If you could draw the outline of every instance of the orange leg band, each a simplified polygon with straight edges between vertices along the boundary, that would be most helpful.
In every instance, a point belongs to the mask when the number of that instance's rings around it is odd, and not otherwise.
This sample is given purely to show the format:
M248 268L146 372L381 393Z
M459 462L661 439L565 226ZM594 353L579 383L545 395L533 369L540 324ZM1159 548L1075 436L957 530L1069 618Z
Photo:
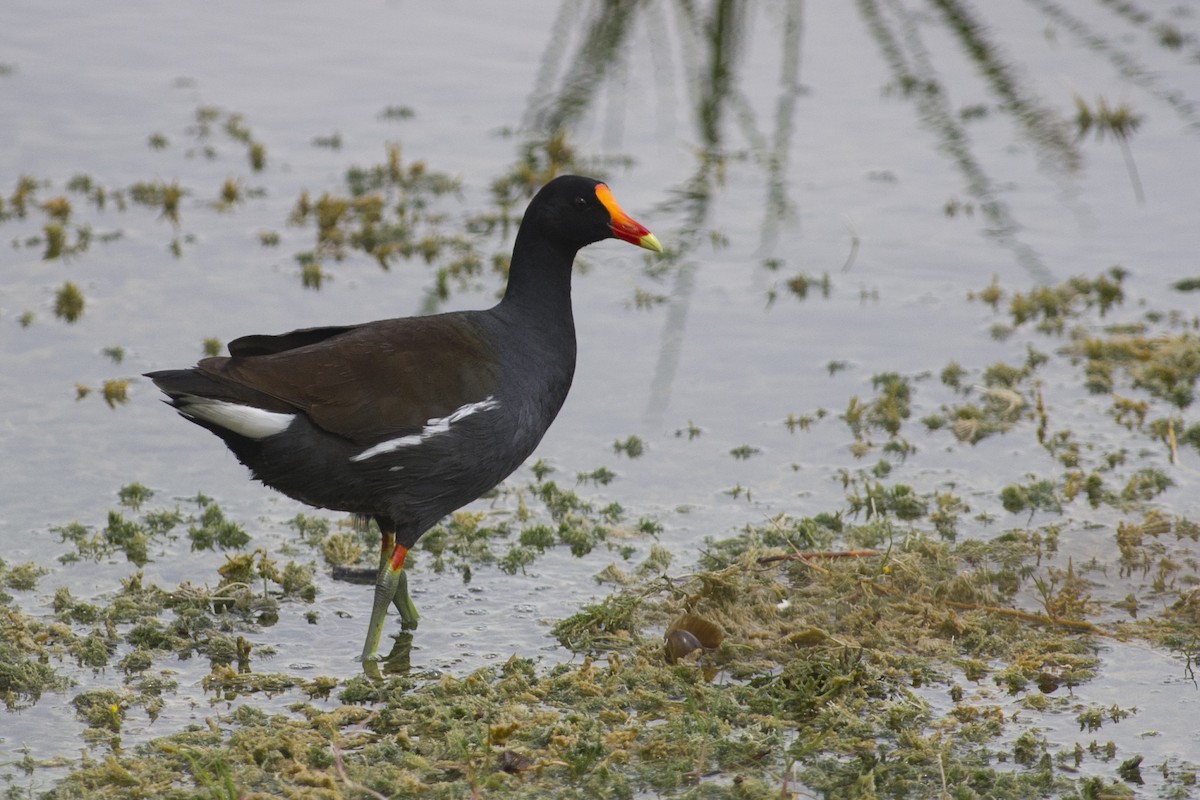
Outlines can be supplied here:
M392 571L397 571L401 570L405 561L408 550L401 544L397 543L394 548L391 554L390 565Z

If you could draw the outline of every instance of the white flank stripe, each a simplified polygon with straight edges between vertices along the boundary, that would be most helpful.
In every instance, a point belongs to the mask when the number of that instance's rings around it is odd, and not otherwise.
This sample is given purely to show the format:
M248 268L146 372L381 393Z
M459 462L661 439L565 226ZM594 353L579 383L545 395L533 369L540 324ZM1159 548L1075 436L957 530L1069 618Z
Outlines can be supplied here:
M187 404L178 409L182 414L203 420L252 439L259 440L282 432L288 428L295 418L294 414L271 412L255 407L191 395L181 397Z
M484 400L464 405L455 410L445 417L427 420L421 432L400 437L377 444L352 457L351 461L358 462L405 447L419 445L429 438L449 431L452 424L460 421L476 413L497 409L500 404L491 395Z

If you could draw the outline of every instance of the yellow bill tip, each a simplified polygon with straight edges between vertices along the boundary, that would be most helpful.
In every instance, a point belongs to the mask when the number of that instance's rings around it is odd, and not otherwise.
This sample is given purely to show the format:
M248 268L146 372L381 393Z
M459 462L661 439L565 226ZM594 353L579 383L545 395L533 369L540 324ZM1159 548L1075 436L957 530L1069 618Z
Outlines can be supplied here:
M648 233L639 239L637 243L640 247L660 253L664 252L663 247L657 237L652 233Z

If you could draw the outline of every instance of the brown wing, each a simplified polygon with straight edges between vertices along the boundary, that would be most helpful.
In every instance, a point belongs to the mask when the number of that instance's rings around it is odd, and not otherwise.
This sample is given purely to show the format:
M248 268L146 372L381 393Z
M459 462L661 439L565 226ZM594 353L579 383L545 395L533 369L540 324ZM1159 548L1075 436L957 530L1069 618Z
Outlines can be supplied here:
M331 326L327 327L301 329L279 335L249 335L238 338L228 344L229 353L236 357L270 355L317 343L333 337L341 335L360 326Z
M241 350L266 354L202 359L197 368L224 384L232 384L278 401L277 411L302 410L317 426L362 445L419 430L427 420L446 416L463 405L485 399L496 391L500 375L484 332L465 314L446 314L431 317L396 319L364 324L290 349L273 352L267 347ZM280 344L295 334L274 337ZM303 334L292 341L304 341Z

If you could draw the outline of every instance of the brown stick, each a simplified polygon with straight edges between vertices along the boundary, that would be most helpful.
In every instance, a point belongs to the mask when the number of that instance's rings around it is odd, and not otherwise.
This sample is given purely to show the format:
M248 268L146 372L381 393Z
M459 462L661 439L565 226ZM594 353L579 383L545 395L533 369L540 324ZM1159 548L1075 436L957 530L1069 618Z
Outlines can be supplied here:
M921 596L917 598L936 605L941 605L962 610L979 611L1014 618L1025 622L1066 628L1114 638L1115 634L1089 622L1059 617L1054 617L1044 614L988 605ZM884 595L894 597L898 594L890 588L869 581L860 581L860 585L865 585Z
M1048 615L1007 608L942 599L925 598L929 602L963 610L972 610L1015 618L1027 622L1066 628L1108 637L1115 636L1112 632L1086 621L1054 617ZM852 558L878 556L881 552L874 550L851 550L847 551L828 551L784 554L757 558L757 563L764 565L784 561L808 561L818 559ZM896 592L867 580L866 584L876 591L893 597Z
M761 557L756 560L758 564L767 564L782 561L787 561L821 559L848 558L868 557L881 555L878 550L866 550L830 551L795 553Z

